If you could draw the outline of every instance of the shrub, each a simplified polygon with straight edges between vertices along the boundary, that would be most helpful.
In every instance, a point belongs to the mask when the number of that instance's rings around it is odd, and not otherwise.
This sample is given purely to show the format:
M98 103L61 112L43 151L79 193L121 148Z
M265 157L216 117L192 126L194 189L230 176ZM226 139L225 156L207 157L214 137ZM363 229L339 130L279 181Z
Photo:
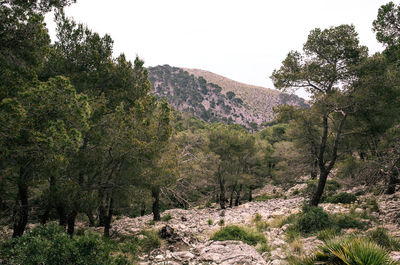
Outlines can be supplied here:
M329 228L318 232L317 234L317 238L321 240L326 242L326 241L334 239L338 234L338 232L337 230L332 228Z
M313 257L305 259L299 264L307 265L320 264L328 264L345 265L349 264L362 265L394 265L397 263L390 259L388 252L381 248L376 244L364 238L348 238L346 239L340 239L329 241L324 245L319 247L319 250L315 253Z
M262 220L255 223L255 224L257 231L261 232L266 231L267 231L269 227L269 223L265 221Z
M259 213L255 213L257 214L255 215L253 220L255 221L253 222L258 222L262 220L262 215L259 214Z
M148 253L157 248L161 247L161 240L157 231L151 230L145 230L147 231L142 231L141 234L145 236L144 238L139 241L139 244L142 251Z
M230 225L223 228L222 228L218 231L212 236L211 240L221 241L232 240L237 240L254 246L258 244L256 243L266 243L267 241L265 237L262 233L257 232L252 229L246 227L242 227L234 225Z
M400 241L396 239L389 235L387 230L383 228L380 227L368 232L367 236L370 240L374 242L383 248L384 248L390 251L399 251L400 249Z
M207 221L208 225L211 225L209 226L213 225L213 220L212 219L208 219Z
M165 215L161 217L161 221L165 221L166 222L172 219L172 215L168 213L168 214Z
M219 226L224 226L225 224L225 223L224 219L220 219L218 223Z
M336 225L339 229L343 229L354 228L364 229L368 226L367 225L366 223L359 220L355 215L349 214L338 214L334 216L333 217L334 221Z
M365 208L368 209L372 212L379 212L379 206L375 198L369 198L366 202Z
M72 239L65 233L63 228L55 224L49 224L45 226L39 226L20 237L7 240L3 242L0 248L0 255L2 258L2 264L20 264L29 265L42 264L63 265L74 264L81 265L110 264L126 264L126 260L122 257L112 257L112 251L111 244L103 240L101 236L96 234L91 233L81 236L76 236Z
M328 214L320 207L310 206L304 206L302 212L298 216L294 224L296 230L302 233L306 234L322 230L328 228L332 225L332 221Z
M256 249L260 254L270 251L270 247L269 246L266 242L262 242Z
M349 204L354 202L358 199L357 198L354 194L351 193L341 192L331 196L327 197L325 200L325 202L334 203L342 203Z
M276 228L281 228L284 224L288 222L288 218L287 218L284 216L278 216L274 218L269 224L271 227ZM293 214L292 216L294 216Z
M261 215L258 213L257 212L253 219L253 221L257 230L257 231L261 232L266 231L269 227L269 223L263 220Z

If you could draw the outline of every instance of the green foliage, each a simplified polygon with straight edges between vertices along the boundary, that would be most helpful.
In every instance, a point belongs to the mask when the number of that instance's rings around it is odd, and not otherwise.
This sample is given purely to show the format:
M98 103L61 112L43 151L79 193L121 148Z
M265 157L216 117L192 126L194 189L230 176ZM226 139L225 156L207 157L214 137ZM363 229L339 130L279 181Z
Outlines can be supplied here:
M366 229L368 226L366 222L362 221L358 215L353 213L347 214L338 213L336 214L329 214L325 212L322 208L313 206L309 206L305 205L301 213L294 215L289 216L284 222L292 224L288 228L287 232L300 233L304 235L312 234L317 233L317 236L321 239L328 239L333 236L339 234L342 229L356 228L362 230Z
M373 21L373 29L376 33L376 37L378 41L390 47L394 46L399 45L400 37L400 6L396 5L391 1L391 2L381 6L378 11L377 19Z
M145 230L147 231L142 231L141 234L144 235L144 239L143 237L139 242L140 247L143 252L149 253L153 250L161 247L161 240L158 232L154 230Z
M171 214L167 214L161 217L161 221L165 221L166 222L172 219L173 218Z
M213 220L211 219L209 219L208 218L207 223L209 226L213 225Z
M332 218L336 227L340 230L343 229L353 228L357 228L362 230L366 228L367 226L368 225L364 222L359 220L357 216L353 214L336 214L332 216Z
M400 240L393 237L388 233L387 229L380 227L377 228L373 230L372 230L367 233L366 237L377 244L381 247L386 249L390 251L399 251L400 249Z
M271 199L274 199L282 197L282 194L276 193L278 194L272 194L272 195L265 193L266 194L259 195L255 197L254 196L254 201L258 201L263 202L267 201Z
M351 193L341 192L339 193L338 193L328 197L324 200L325 202L334 203L340 203L349 204L354 202L358 199L357 198L354 194Z
M362 265L393 265L398 264L391 260L387 252L374 243L364 238L349 238L347 239L338 239L330 241L319 247L319 250L315 253L313 257L302 260L300 264L304 265L323 264L330 264L345 265L349 264Z
M330 217L327 213L323 211L323 209L319 207L309 206L304 206L302 211L296 219L294 224L294 228L298 231L305 234L316 232L330 227L332 226L332 221Z
M263 232L267 230L269 230L268 229L270 225L268 222L263 220L261 215L258 213L254 216L253 221L253 222L255 226L257 231L259 232Z
M341 186L336 180L332 180L330 179L326 181L324 192L321 198L321 201L325 201L327 197L332 197ZM307 196L311 196L315 191L318 183L318 181L316 178L315 180L311 180L307 181L307 185L306 189L302 192Z
M241 241L250 245L256 245L259 243L266 243L267 241L264 235L251 229L246 227L242 227L233 225L230 225L223 228L222 228L214 234L211 238L211 240L221 241L230 240L236 240Z
M228 91L226 94L227 98L229 99L233 99L235 97L235 93L231 91Z
M328 229L322 230L317 233L317 238L325 242L329 240L331 240L335 238L335 237L339 235L337 229L329 228Z
M113 257L111 245L105 241L98 235L91 233L81 236L77 236L71 239L63 230L63 228L55 224L51 224L44 226L39 226L30 231L18 238L9 239L2 244L0 251L2 258L2 264L25 264L29 265L40 264L72 264L92 265L99 264L115 264L116 260L119 259L121 263L124 258L117 258Z
M224 219L220 219L218 222L219 227L220 226L224 226L225 224L225 220Z
M379 206L376 199L373 197L369 198L368 198L364 206L365 208L370 210L372 212L379 212Z

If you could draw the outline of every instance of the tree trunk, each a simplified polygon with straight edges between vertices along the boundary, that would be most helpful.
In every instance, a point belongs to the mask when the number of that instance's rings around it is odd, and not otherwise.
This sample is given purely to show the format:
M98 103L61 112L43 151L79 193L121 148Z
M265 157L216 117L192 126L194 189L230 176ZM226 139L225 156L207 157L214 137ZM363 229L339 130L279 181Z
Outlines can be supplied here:
M312 163L311 170L311 179L316 179L318 174L317 173L318 164L318 160L316 160Z
M73 237L74 231L75 222L77 214L78 213L74 210L68 215L67 222L67 233L71 236L69 237Z
M107 214L105 220L104 231L104 235L105 237L109 237L110 234L109 234L111 226L112 217L113 213L113 199L111 194L109 201L109 205Z
M159 221L160 219L159 202L159 198L160 192L159 188L155 188L153 189L152 190L152 196L154 200L153 203L152 208L153 216L153 220L155 221Z
M64 206L60 205L59 204L56 208L59 218L59 225L64 227L65 228L67 226L68 220L66 212Z
M95 220L92 213L91 212L87 212L86 214L88 218L89 222L89 227L94 227L95 225Z
M232 208L233 204L233 199L236 188L236 184L237 186L236 182L232 187L232 192L231 190L230 198L229 207Z
M46 208L43 214L41 215L40 216L40 223L41 225L45 225L47 222L49 218L50 212L50 207L46 207Z
M18 237L23 235L28 219L28 187L26 181L19 181L18 186L18 193L15 206L14 213L13 233L12 237Z
M248 199L250 203L253 199L252 196L252 187L249 187L249 198Z
M239 206L240 202L240 195L242 190L243 184L240 184L239 189L236 194L235 205L235 206Z
M319 181L316 189L310 202L310 205L313 206L318 206L319 203L323 193L327 178L329 172L323 171L320 173Z
M144 216L146 211L146 205L144 201L141 202L141 206L140 215L143 216Z
M225 209L226 208L225 205L226 200L225 195L225 187L224 182L221 176L219 179L220 190L220 194L219 201L221 209Z
M318 163L320 175L318 185L314 193L312 198L309 203L312 206L318 206L323 193L327 178L332 169L335 164L337 157L337 153L341 136L341 133L348 114L344 113L342 118L337 129L337 132L334 140L333 147L331 153L331 159L328 165L325 164L324 157L326 150L326 146L328 138L328 133L329 129L328 124L328 115L326 112L323 117L323 132L320 145L318 157Z
M100 188L98 196L99 200L98 217L99 219L98 226L103 227L104 227L105 223L106 214L106 210L104 206L104 192L102 188Z
M396 184L398 183L397 176L398 175L397 171L393 168L389 177L388 185L385 193L388 194L394 194L396 189Z

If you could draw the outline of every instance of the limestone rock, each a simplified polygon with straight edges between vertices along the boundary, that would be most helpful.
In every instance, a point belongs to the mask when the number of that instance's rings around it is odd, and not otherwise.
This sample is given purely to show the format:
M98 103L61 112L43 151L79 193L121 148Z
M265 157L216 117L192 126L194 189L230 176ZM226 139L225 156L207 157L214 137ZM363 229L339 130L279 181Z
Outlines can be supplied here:
M223 265L245 264L250 265L261 265L266 263L260 254L252 247L239 241L210 241L199 246L198 249L200 255L198 260L204 262L209 262L218 264Z

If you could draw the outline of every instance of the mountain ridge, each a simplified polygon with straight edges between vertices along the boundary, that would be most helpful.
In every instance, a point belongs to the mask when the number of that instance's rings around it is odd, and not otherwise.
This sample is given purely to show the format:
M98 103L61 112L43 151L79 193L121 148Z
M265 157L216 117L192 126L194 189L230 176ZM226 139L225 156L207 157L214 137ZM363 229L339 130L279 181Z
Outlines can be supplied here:
M152 91L158 98L166 98L171 105L181 112L189 112L207 122L216 122L235 123L254 130L261 128L264 123L269 122L273 120L273 107L284 104L307 107L305 100L293 95L286 94L279 91L257 86L245 84L205 70L175 67L168 65L158 65L160 66L148 67L149 73L149 79L152 85Z

